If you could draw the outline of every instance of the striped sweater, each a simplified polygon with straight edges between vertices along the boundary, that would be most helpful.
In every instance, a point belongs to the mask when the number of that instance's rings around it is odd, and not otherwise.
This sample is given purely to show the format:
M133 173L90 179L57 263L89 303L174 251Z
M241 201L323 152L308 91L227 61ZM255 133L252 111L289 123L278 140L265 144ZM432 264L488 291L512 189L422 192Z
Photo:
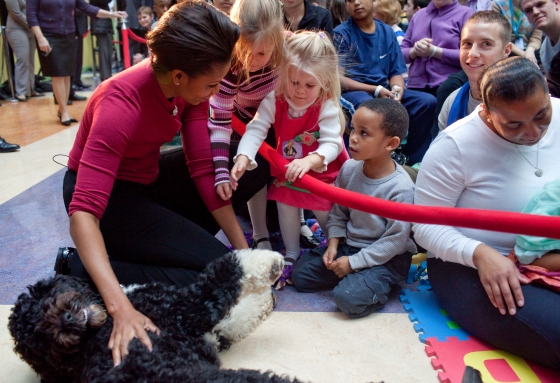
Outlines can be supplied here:
M215 172L215 186L221 183L230 182L230 177L228 168L229 162L229 150L232 133L231 123L233 114L245 123L249 122L254 116L262 100L275 88L278 81L278 71L265 67L265 69L250 73L250 77L238 84L238 75L236 71L230 70L221 82L219 91L210 99L210 116L208 126ZM239 136L235 133L233 139L239 140Z

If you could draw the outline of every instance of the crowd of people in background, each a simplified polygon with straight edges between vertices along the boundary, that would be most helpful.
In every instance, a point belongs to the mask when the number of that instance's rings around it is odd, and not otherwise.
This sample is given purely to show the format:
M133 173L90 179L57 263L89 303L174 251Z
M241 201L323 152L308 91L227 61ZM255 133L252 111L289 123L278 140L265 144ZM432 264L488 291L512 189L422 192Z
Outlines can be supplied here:
M271 249L267 220L273 200L286 250L286 265L281 280L304 292L333 288L335 302L348 317L363 317L384 307L391 287L404 281L417 244L428 251L430 280L441 304L463 328L488 343L554 369L560 366L559 296L553 286L535 286L524 273L527 267L538 267L552 273L560 271L559 241L441 225L405 223L350 209L293 185L306 174L327 184L392 201L428 206L464 207L558 215L558 182L557 149L560 145L558 92L560 88L560 5L555 0L324 0L213 0L213 6L202 0L135 0L111 5L106 1L62 0L63 23L44 17L61 9L55 0L10 0L10 40L18 57L17 93L21 102L33 96L31 58L37 45L43 74L51 76L61 124L75 122L66 109L76 62L76 29L72 15L76 7L92 18L92 32L98 40L102 84L95 90L83 116L64 181L64 198L77 251L72 254L72 274L88 279L98 287L115 323L109 346L116 365L124 358L128 341L134 337L146 339L145 331L158 331L151 321L130 306L118 283L143 283L156 280L183 285L191 282L204 265L227 250L214 236L221 228L233 248ZM132 68L110 79L113 26L109 19L126 19L131 31L147 38L147 47L131 42ZM257 152L264 141L289 163L282 172L268 164ZM320 250L304 220L304 209L312 210L328 242ZM247 242L234 213L247 206L253 228L253 239ZM159 146L181 131L183 147L160 155ZM235 134L233 126L246 125L246 134ZM0 140L1 151L17 150ZM313 248L300 258L300 247ZM153 238L144 238L148 226Z

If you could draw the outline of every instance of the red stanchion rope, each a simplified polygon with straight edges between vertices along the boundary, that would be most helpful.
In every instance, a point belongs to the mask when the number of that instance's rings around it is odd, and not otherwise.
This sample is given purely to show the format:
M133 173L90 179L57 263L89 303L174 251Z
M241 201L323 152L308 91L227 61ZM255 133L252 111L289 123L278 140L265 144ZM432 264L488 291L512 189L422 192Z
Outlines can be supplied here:
M146 44L146 39L144 39L138 36L128 28L122 28L123 44L124 65L125 69L126 69L130 68L131 64L130 54L129 49L129 41L128 39L129 37L134 40L141 43Z
M539 236L560 239L560 217L547 216L491 210L412 205L384 200L328 185L308 175L304 175L302 179L295 181L293 185L325 198L340 205L388 218L409 222L455 226L494 231ZM285 167L289 162L285 159L274 149L264 141L258 152L273 166L281 172L285 172ZM234 117L232 123L232 128L242 136L245 132L245 125L239 120Z
M136 35L132 30L128 29L127 28L128 32L128 36L132 39L140 43L145 44L146 44L147 40Z

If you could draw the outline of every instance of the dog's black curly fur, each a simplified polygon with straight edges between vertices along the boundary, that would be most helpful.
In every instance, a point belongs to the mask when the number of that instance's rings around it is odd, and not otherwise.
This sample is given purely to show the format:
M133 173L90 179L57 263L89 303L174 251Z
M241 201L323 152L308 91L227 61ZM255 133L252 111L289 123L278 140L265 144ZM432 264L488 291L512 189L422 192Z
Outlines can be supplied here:
M154 283L135 288L128 294L128 298L136 309L151 319L160 330L160 335L148 332L154 349L151 353L137 338L129 343L129 354L118 367L113 368L111 352L107 346L112 329L112 318L103 312L101 296L90 289L86 283L73 277L59 275L28 287L29 293L24 293L19 296L10 316L8 326L15 343L14 351L40 375L43 383L86 382L248 382L298 382L269 372L265 373L249 370L221 370L216 345L207 341L203 335L209 332L222 320L239 298L242 288L241 282L243 270L235 253L229 253L209 264L193 285L183 288Z

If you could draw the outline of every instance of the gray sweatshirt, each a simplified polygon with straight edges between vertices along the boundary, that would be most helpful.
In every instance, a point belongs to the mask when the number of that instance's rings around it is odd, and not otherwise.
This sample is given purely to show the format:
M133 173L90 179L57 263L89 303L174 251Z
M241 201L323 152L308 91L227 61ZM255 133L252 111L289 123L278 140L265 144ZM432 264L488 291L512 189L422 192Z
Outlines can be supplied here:
M411 223L384 218L376 215L334 204L330 212L327 224L327 230L329 238L336 237L346 238L346 243L352 246L362 248L359 252L349 257L350 266L356 271L386 263L393 257L406 251L413 253L417 251L414 243L410 237ZM339 173L335 182L335 186L348 190L390 201L413 204L414 184L404 169L395 162L396 170L388 176L380 179L370 179L363 172L363 161L348 160L344 164Z

